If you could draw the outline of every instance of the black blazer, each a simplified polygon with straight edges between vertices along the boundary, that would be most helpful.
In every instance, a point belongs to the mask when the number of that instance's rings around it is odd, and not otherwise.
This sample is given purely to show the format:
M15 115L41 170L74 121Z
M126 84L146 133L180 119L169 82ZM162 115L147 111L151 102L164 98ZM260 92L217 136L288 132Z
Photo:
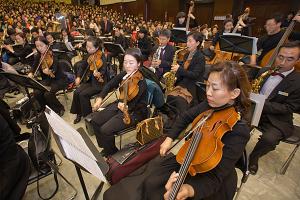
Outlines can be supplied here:
M292 133L293 127L293 113L300 111L300 73L294 70L293 72L288 75L277 85L269 96L266 100L263 110L261 118L260 123L271 123L275 127L279 129L285 137L289 137ZM269 69L265 67L260 70L258 76ZM266 77L263 82L261 88L266 81L268 77Z
M184 183L190 184L195 190L195 195L193 199L231 199L234 195L236 190L237 182L237 176L235 170L235 166L237 162L241 157L248 141L250 137L250 131L245 121L238 121L234 126L232 130L226 133L221 140L224 144L223 151L223 155L221 160L217 166L213 169L207 172L203 173L197 174L193 176L188 175ZM205 101L191 108L178 118L174 124L171 130L167 131L166 136L170 137L174 139L178 137L181 132L201 113L209 109L209 106L206 101Z
M171 70L171 66L172 64L175 51L174 47L170 45L166 45L163 51L164 51L164 52L161 58L160 57L161 63L159 67L162 68L163 68L163 74ZM158 47L157 45L156 47L155 47L153 52L155 53L157 51Z
M30 65L30 67L33 63L33 56L32 56L28 58L25 57L30 54L31 52L32 54L32 49L30 45L26 43L24 45L19 48L14 49L15 52L13 54L14 56L19 58L21 63Z
M103 20L100 22L100 23L102 35L104 34L108 34L112 31L113 27L113 23L112 22L108 20L107 23L107 29L105 32L105 24Z
M205 70L205 60L204 56L201 52L200 50L197 50L192 59L188 69L186 71L182 65L179 67L176 73L177 80L175 84L175 86L180 86L187 89L192 95L193 97L192 105L194 105L197 101L197 87L195 83L198 81L203 81L203 78ZM189 54L186 54L184 58L184 63L187 59Z
M144 38L139 38L138 41L138 47L141 51L143 55L145 61L146 60L147 60L149 56L152 49L152 46L151 41L149 37L145 35Z

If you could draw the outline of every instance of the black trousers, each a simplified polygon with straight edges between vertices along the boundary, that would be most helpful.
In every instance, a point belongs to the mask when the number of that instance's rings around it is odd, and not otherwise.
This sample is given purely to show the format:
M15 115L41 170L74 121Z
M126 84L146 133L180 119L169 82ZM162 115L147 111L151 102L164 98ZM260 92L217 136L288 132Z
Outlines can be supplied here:
M132 126L135 126L138 122L137 118L136 120L131 114L131 123L128 125L124 124L123 119L123 112L117 108L117 102L115 102L109 105L103 110L99 112L94 113L92 119L91 123L94 130L98 145L103 148L104 153L106 156L111 155L117 152L118 150L116 146L115 145L115 139L114 135L115 135L120 131Z
M93 95L97 94L101 91L101 87L98 87L94 86L90 83L83 83L74 91L73 95L73 99L70 112L74 114L76 114L80 115L84 117L91 113L92 111L91 102L90 104L90 99Z
M116 200L120 199L141 200L162 200L165 192L165 185L173 171L179 172L180 166L176 161L176 157L171 153L164 157L158 156L145 165L135 171L128 176L123 179L118 183L110 187L104 194L103 199L106 200ZM217 200L227 200L232 199L234 195L236 190L237 180L237 175L234 169L223 182L222 185L215 193L208 197L198 194L198 198L194 199ZM194 178L188 174L185 180L189 181ZM214 188L214 185L209 186Z
M64 89L67 87L67 83L66 83L63 81L57 80L59 81L53 80L44 80L40 82L45 86L50 86L50 91L48 92L44 92L40 90L34 90L34 96L37 100L40 105L42 110L44 109L47 104L51 109L57 113L58 113L62 110L64 110L64 107L59 101L56 97L56 93L60 90Z
M259 158L271 151L273 151L279 143L284 137L284 136L280 131L280 130L275 127L270 123L269 122L265 122L260 124L259 129L260 130L262 131L262 135L261 135L252 152L250 155L250 164L258 164L258 162Z

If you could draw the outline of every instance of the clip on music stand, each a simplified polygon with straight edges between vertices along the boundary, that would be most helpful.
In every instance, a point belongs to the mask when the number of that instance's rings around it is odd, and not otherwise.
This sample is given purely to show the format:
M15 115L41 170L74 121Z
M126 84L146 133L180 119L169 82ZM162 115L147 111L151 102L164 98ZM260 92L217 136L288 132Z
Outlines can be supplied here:
M175 28L171 30L171 37L170 41L176 43L176 44L181 43L186 43L187 41L187 35L186 30L178 29Z
M108 165L105 161L100 155L98 151L82 127L76 130L68 124L59 116L52 110L48 107L46 107L45 113L48 121L50 125L52 134L57 144L60 151L65 158L73 163L75 167L76 171L82 187L84 194L86 200L90 200L86 187L81 171L82 170L90 173L97 177L101 181L99 185L93 194L91 199L97 199L103 187L104 183L108 182L105 177L109 169Z
M221 51L231 52L232 53L231 58L232 60L233 54L234 53L239 53L243 54L250 55L256 54L257 49L256 44L257 38L244 36L228 34L229 35L221 35L220 38L220 47Z
M37 113L37 109L34 105L30 94L28 88L39 90L43 92L49 92L49 90L47 88L37 81L27 76L14 73L6 72L0 72L0 74L1 74L13 82L25 88L26 94L29 100L29 102L33 109L35 116L38 112Z

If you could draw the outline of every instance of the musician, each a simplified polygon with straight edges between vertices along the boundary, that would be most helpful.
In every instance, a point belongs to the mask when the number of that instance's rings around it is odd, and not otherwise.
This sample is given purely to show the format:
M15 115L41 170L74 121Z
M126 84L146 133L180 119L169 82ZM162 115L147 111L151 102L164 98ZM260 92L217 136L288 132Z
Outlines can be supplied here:
M151 66L155 67L157 68L156 73L160 79L166 72L167 72L171 70L171 67L175 51L173 47L174 46L172 46L168 44L170 40L171 35L171 31L167 29L164 29L159 32L159 46L156 46L155 49L154 54L156 58L152 58L152 62Z
M79 68L77 72L75 81L75 85L79 87L74 91L72 104L70 112L77 115L73 123L76 124L80 122L81 118L86 116L92 112L92 108L90 102L90 98L94 95L99 93L103 88L103 87L107 81L106 64L105 56L102 50L102 40L92 36L87 39L86 44L86 48L89 56L87 60L84 60L84 65L80 68ZM98 70L94 71L95 64ZM87 82L83 81L88 78Z
M99 146L103 148L102 155L106 157L113 154L117 152L118 150L115 145L114 135L118 132L124 129L135 125L147 117L147 89L146 82L141 73L138 69L141 65L142 61L142 55L140 50L135 48L128 48L125 53L123 67L124 65L124 71L119 74L109 82L107 83L97 99L95 104L93 106L93 110L98 110L107 94L114 89L115 89L123 83L122 87L126 85L126 76L128 82L128 92L133 91L137 92L136 96L129 101L128 98L128 112L130 119L130 124L125 124L123 120L124 116L124 111L126 114L126 107L122 101L118 100L110 104L103 110L99 112L94 113L91 123L93 127L96 137ZM132 80L133 84L129 84ZM122 88L124 94L124 88Z
M111 34L111 32L113 28L113 24L109 19L108 21L108 17L105 15L104 15L100 23L101 29L101 33L102 35L107 34Z
M115 44L120 44L123 48L125 51L129 46L129 42L126 38L121 31L121 27L119 26L115 26L114 29L114 36L113 40Z
M197 32L190 32L187 36L187 41L188 53L184 56L183 65L175 64L177 65L172 65L171 71L175 73L177 79L175 83L175 88L167 94L167 103L176 108L178 113L182 113L187 110L191 106L197 104L197 94L196 81L203 81L203 77L205 69L205 59L199 48L202 42L203 38L201 33Z
M28 41L31 43L35 43L35 41L39 36L39 29L35 27L34 26L31 30L31 34L32 36L31 41Z
M181 28L186 28L186 14L183 12L179 12L176 16L176 20L175 25L174 27ZM198 26L198 24L195 17L192 13L189 14L190 20L189 28L193 28Z
M41 84L50 87L50 92L45 92L38 90L34 90L34 96L40 104L42 110L44 110L46 104L53 110L61 116L63 115L65 110L63 105L60 103L56 97L56 92L63 89L67 88L67 78L62 67L58 63L57 59L49 48L49 44L45 37L38 36L35 41L36 48L38 52L34 59L34 63L30 73L27 75L33 79L36 71L39 72L42 78Z
M269 74L265 77L261 84L260 90L260 94L264 94L267 98L265 102L258 129L263 133L250 155L249 169L252 174L256 174L258 167L258 162L259 158L271 151L274 150L281 140L290 136L293 131L293 113L300 110L300 73L295 70L296 63L300 58L300 45L299 41L294 42L289 42L281 46L274 65L280 67L275 73ZM259 72L259 76L264 72L270 68L264 68Z
M266 20L265 27L267 34L259 38L257 44L257 50L262 52L261 53L258 57L254 54L251 58L251 64L257 65L256 64L260 65L262 60L267 53L276 47L282 37L285 31L281 31L282 17L282 15L277 13L272 16ZM292 40L300 40L300 37L295 34L292 33L289 38ZM300 22L300 16L295 16L293 20Z
M70 34L66 29L62 29L61 32L62 41L67 50L66 53L70 60L76 55L76 51L72 43L73 43L74 40Z
M212 40L212 46L209 47L211 48L209 49L214 50L216 45L219 41L220 40L220 36L224 34L225 33L231 33L231 31L232 31L234 27L233 24L233 20L230 18L228 18L224 20L223 25L223 29L215 34L215 35Z
M143 56L143 60L149 59L147 58L149 57L152 47L152 46L150 38L148 36L148 32L145 28L141 28L138 33L137 47L141 50Z
M241 119L236 122L231 131L226 132L221 140L224 145L222 158L215 168L203 173L198 173L192 177L189 173L180 189L176 199L215 199L232 200L236 191L237 181L237 175L235 169L235 165L241 156L250 137L249 130L243 117L246 113L249 107L250 103L249 99L250 85L246 74L242 67L237 64L230 62L223 62L212 66L210 70L206 88L206 92L207 100L186 111L176 122L170 131L165 132L166 138L160 147L160 153L161 157L157 157L144 167L125 178L120 182L110 187L104 194L104 200L124 199L149 200L168 199L172 187L178 176L180 165L176 160L174 155L166 152L171 148L173 140L177 138L184 129L201 113L209 109L218 109L226 107L235 108L235 111L241 113Z
M33 56L26 58L26 57L32 53L32 49L30 45L28 44L24 34L22 33L16 33L15 39L18 46L6 45L4 45L4 48L8 50L12 55L13 57L18 59L18 61L20 61L13 65L15 69L19 72L21 72L26 73L28 68L29 70L33 63ZM11 61L7 62L10 63L10 62Z
M11 45L15 44L15 36L16 32L15 31L13 28L8 28L7 31L8 38L5 39L4 44L7 45Z

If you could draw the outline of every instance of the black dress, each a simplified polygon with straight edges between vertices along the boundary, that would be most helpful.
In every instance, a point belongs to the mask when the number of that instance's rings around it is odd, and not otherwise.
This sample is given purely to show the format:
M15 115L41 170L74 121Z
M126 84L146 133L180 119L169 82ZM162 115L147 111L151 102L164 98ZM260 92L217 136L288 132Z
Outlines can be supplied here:
M245 147L250 137L250 132L245 121L238 121L231 131L227 133L223 136L222 141L224 143L222 159L216 167L210 171L192 176L188 175L184 183L191 185L194 189L195 193L194 199L203 199L226 200L232 199L235 193L237 184L237 176L235 170L235 165L236 163L242 155ZM177 163L173 154L169 154L165 157L157 157L125 178L115 185L111 186L104 194L104 200L126 199L129 200L162 200L165 192L165 185L173 171L177 171L181 166ZM209 107L206 102L204 102L188 110L175 124L172 130L166 133L170 138L176 138L180 133L183 130L201 113L208 109Z

